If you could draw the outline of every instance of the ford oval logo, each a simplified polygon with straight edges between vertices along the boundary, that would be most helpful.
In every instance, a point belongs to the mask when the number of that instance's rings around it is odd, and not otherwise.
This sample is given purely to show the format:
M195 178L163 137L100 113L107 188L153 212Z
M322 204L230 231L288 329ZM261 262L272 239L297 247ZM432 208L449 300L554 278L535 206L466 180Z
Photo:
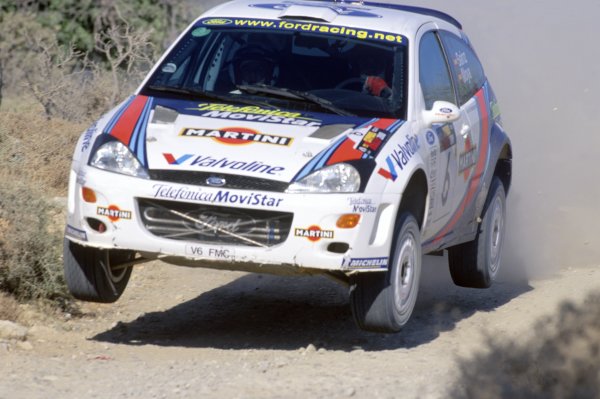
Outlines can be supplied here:
M222 187L226 184L226 180L223 178L215 176L212 176L206 179L206 184L210 186L221 187Z
M233 23L233 21L229 19L215 18L211 19L202 21L204 25L228 25Z

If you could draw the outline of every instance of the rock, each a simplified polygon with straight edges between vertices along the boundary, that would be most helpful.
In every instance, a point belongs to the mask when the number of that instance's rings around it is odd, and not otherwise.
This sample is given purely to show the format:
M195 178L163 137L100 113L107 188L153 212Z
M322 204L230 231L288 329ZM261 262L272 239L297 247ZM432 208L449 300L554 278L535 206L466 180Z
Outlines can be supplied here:
M2 320L0 323L0 339L9 340L16 340L23 341L27 338L28 329L16 323L10 321Z
M22 350L29 351L33 350L33 346L30 342L24 341L23 342L19 342L17 343L17 347Z
M56 334L56 330L50 327L39 325L34 325L29 329L28 334L31 337L40 337L40 338L42 342L45 341L41 338L51 336Z
M315 353L317 350L315 346L316 345L310 344L306 347L305 352L306 353Z

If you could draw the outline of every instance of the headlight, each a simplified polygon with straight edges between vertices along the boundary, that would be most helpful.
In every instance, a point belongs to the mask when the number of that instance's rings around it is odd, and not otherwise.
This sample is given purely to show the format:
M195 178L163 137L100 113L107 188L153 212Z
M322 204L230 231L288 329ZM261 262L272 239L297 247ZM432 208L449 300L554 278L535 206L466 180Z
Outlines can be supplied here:
M91 160L90 165L97 168L113 172L136 177L148 179L149 177L146 171L137 159L124 144L118 141L111 141L104 144L99 147Z
M323 168L313 173L290 185L286 191L288 193L351 193L358 192L360 187L360 176L357 170L351 165L343 163L339 163L328 167Z

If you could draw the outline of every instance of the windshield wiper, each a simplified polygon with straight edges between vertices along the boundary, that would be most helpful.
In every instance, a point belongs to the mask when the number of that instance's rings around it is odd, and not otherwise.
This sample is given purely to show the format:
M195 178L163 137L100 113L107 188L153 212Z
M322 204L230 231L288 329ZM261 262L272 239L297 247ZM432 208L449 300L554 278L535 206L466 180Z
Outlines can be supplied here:
M355 116L355 115L347 111L332 104L330 101L316 95L309 93L286 88L281 88L273 86L261 84L257 84L255 85L239 85L235 86L241 91L251 94L264 94L276 96L282 98L301 100L315 104L326 110L342 116Z
M230 103L241 103L249 105L265 107L265 106L270 107L270 105L242 98L218 94L201 90L188 89L172 86L150 85L145 87L150 90L183 95L194 97L200 97L200 98L212 101L218 101Z

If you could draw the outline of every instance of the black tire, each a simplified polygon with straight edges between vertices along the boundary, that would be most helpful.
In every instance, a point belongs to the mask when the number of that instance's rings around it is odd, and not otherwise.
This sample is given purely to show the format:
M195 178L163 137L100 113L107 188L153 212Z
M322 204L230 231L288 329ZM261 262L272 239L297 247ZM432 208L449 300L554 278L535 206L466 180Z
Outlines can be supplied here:
M504 187L499 177L494 177L492 181L477 234L474 240L448 249L448 256L450 272L454 283L459 286L471 288L487 288L491 286L497 275L501 262L502 247L504 238L506 211L506 195Z
M63 260L65 277L68 288L75 298L86 301L105 303L113 303L120 297L126 287L131 275L132 267L118 268L120 264L133 260L135 254L131 251L117 250L109 250L85 247L65 239L63 247Z
M363 330L388 333L398 332L408 321L415 306L419 285L422 258L419 226L415 218L409 213L405 212L400 217L395 241L392 247L390 260L387 272L376 272L360 273L353 278L350 290L350 301L353 314L356 324Z

